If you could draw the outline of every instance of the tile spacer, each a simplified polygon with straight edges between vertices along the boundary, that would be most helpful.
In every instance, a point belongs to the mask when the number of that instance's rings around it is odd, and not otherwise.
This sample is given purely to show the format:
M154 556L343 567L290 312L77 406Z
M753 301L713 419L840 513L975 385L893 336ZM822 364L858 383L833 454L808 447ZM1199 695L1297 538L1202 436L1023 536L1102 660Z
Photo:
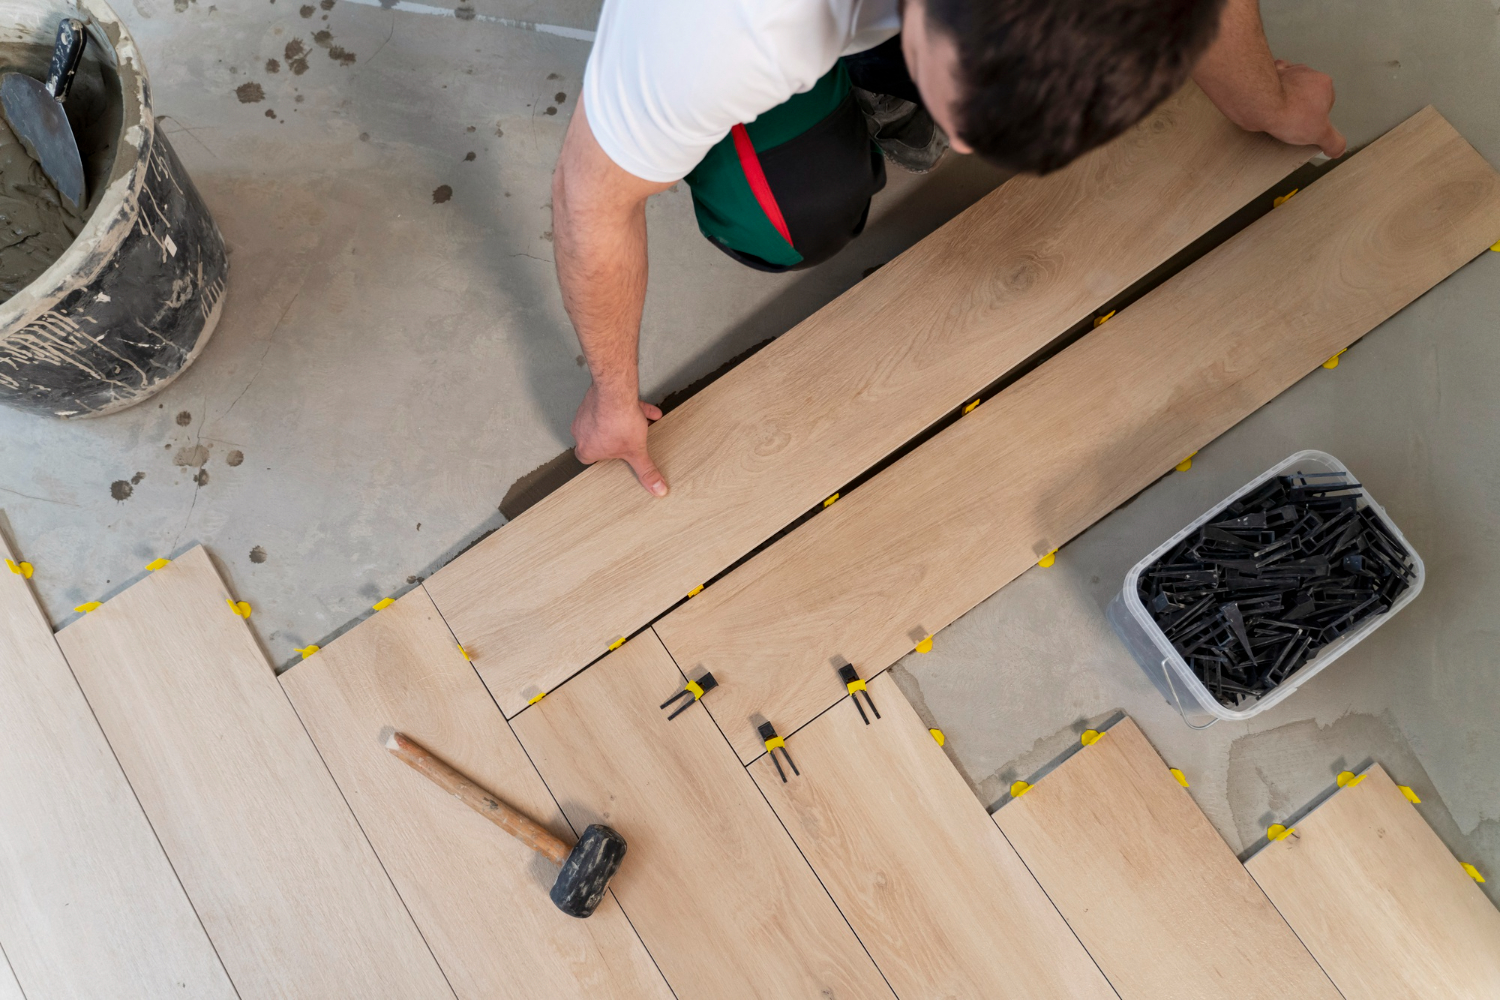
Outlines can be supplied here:
M1095 318L1092 325L1096 329L1101 326L1117 314L1117 310L1113 310Z
M1016 799L1027 793L1033 786L1024 781L1018 780L1011 784L1009 791L1012 798Z
M826 508L830 506L840 498L841 494L836 492L822 502L822 507Z
M1487 881L1484 877L1474 865L1464 862L1460 863L1466 873L1477 882L1482 884Z
M1281 824L1273 824L1268 827L1266 832L1268 841L1274 842L1283 840L1296 833L1295 828L1289 828Z
M1278 196L1273 200L1273 209L1278 208L1287 202L1299 192L1301 188L1295 188L1284 195Z
M301 653L301 659L305 660L315 653L319 651L320 647L315 644L310 644L309 646L300 648L294 647L294 651Z
M1420 804L1422 801L1415 791L1409 786L1402 785L1398 787L1408 801L1414 804Z
M1085 747L1092 745L1102 738L1104 734L1098 731L1091 729L1087 729L1080 736L1081 745Z
M145 565L145 569L152 572L161 569L170 564L171 560L163 558L159 558Z
M240 601L237 602L231 598L226 598L226 602L230 607L233 613L240 617L248 620L252 614L252 609L248 602Z
M1038 561L1037 565L1042 568L1049 568L1055 564L1055 556L1058 549L1054 548L1048 552Z
M930 652L933 647L933 636L930 634L914 646L915 652L923 654Z
M687 593L687 598L693 598L702 592L704 588L704 584L699 584Z
M394 599L388 597L384 598L372 605L372 610L377 611L381 611L395 603Z
M611 652L619 648L625 644L626 640L626 636L620 636L611 643L607 648L607 652Z
M1339 788L1354 787L1364 780L1365 775L1361 775L1357 776L1352 772L1346 770L1339 773L1336 779L1337 784Z
M1183 788L1190 788L1189 783L1183 772L1177 768L1169 768L1169 771L1172 775Z
M6 565L13 574L21 576L26 579L31 579L35 568L28 562L20 562L19 564L8 558L5 561Z
M101 602L88 602L75 607L73 611L87 614L101 607Z
M944 734L940 729L934 728L929 728L929 733L940 747L945 746L946 739Z
M1186 472L1192 469L1192 459L1199 452L1195 450L1186 457L1174 467L1177 472Z
M981 398L977 398L964 406L962 413L966 415L971 412L979 406L983 400Z
M1337 368L1339 364L1339 359L1342 354L1347 352L1347 348L1341 350L1324 362L1322 363L1322 367L1329 370Z

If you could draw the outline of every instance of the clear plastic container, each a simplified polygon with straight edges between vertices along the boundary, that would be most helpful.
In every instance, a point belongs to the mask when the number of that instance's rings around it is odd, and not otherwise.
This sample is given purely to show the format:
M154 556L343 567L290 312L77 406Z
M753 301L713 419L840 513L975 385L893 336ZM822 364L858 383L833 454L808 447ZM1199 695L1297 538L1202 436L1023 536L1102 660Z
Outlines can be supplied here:
M1333 641L1268 694L1240 708L1229 708L1219 703L1156 624L1139 597L1139 576L1182 540L1214 518L1231 503L1276 476L1294 473L1342 473L1358 481L1339 460L1322 451L1306 450L1294 454L1263 473L1157 547L1127 573L1122 590L1107 607L1106 616L1112 628L1170 705L1174 705L1191 727L1190 715L1209 718L1199 729L1219 720L1243 721L1289 698L1299 687L1374 631L1419 595L1426 579L1422 560L1386 512L1365 490L1358 506L1368 507L1408 553L1414 566L1412 583L1387 612L1367 618Z

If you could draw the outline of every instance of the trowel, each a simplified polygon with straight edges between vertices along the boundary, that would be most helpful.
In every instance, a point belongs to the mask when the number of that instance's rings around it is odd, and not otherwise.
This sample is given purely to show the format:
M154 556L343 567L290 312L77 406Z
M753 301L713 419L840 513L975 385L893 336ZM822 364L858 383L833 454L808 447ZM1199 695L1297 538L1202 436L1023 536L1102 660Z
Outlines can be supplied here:
M22 73L10 72L0 75L0 106L6 120L28 153L39 163L62 197L76 212L85 202L85 180L77 143L63 106L82 58L87 38L83 23L76 19L64 18L59 25L53 54L44 83Z

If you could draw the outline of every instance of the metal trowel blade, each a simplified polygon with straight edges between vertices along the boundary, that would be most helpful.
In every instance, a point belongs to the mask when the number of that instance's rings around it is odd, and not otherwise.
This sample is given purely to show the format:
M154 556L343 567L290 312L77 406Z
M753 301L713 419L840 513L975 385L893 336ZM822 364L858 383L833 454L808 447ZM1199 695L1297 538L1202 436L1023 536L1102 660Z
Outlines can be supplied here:
M20 73L10 72L0 75L0 106L8 123L26 150L39 164L62 196L76 212L84 204L85 183L79 150L62 104L49 94L42 82Z

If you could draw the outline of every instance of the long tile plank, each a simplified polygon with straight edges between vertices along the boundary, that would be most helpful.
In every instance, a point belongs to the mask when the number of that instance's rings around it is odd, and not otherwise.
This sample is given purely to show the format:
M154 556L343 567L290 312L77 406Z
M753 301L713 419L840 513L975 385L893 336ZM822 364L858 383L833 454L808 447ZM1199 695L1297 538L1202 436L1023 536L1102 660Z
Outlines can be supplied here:
M671 993L615 901L610 896L584 921L562 914L547 897L558 869L389 754L377 738L386 725L403 731L565 840L572 838L562 813L423 589L418 588L284 674L279 679L461 1000L499 998L633 1000L670 1000Z
M612 883L616 896L680 1000L736 1000L742 998L891 997L889 988L709 717L697 705L669 723L657 704L684 687L684 678L649 629L515 719L515 731L576 831L596 821L612 826L627 839L629 853Z
M20 989L11 969L4 956L0 954L0 1000L26 1000Z
M1339 993L1134 724L1127 717L996 812L993 818L1124 1000L1242 1000L1246 997L1297 997L1301 1000L1340 1000Z
M630 634L983 387L1086 318L1098 307L1289 173L1313 152L1240 131L1191 86L1130 133L1052 176L1016 177L666 416L651 431L652 454L673 487L665 500L648 496L619 461L594 466L427 580L428 590L508 716L603 653L616 638Z
M909 652L922 637L944 627L1203 446L1412 301L1500 238L1500 176L1431 108L1418 114L1260 220L658 622L656 629L683 669L711 669L722 685L707 703L746 762L762 750L745 720L759 711L786 733L795 730L843 693L829 662L844 657L870 675Z
M1115 1000L1116 994L886 672L868 683L869 695L880 715L865 725L855 705L842 701L787 741L787 748L802 773L784 782L765 755L750 766L751 774L901 1000L947 1000L956 996L1013 1000L1084 998Z
M25 578L0 568L0 730L6 734L6 751L0 755L0 946L33 1000L155 999L169 994L227 1000L236 994L56 643L49 624ZM4 959L0 959L0 997L8 996L5 981L20 995ZM0 555L19 567L20 562L0 534Z
M1342 789L1294 825L1294 836L1266 845L1245 866L1347 998L1365 1000L1407 1000L1414 997L1500 998L1500 914L1378 763L1356 784Z
M58 640L242 1000L348 997L453 999L452 992L314 748L245 622L226 605L230 596L206 552L197 546L58 633Z

